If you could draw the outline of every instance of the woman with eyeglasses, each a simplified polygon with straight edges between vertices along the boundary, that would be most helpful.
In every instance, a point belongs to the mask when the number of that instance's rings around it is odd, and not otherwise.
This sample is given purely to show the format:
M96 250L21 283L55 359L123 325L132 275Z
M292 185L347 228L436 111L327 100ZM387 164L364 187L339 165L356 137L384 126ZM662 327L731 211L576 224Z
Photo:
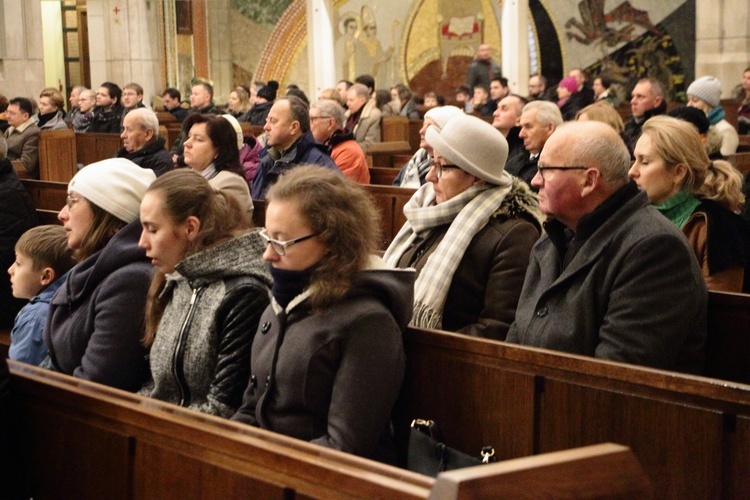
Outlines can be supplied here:
M411 317L413 271L386 269L381 259L375 256L379 241L379 215L374 203L361 186L331 170L314 166L301 166L284 173L267 194L266 229L260 233L268 245L263 256L269 264L273 280L271 304L264 313L252 346L250 383L245 393L242 406L233 419L335 449L383 461L394 461L389 419L403 379L405 364L402 335Z
M417 191L403 210L407 220L383 257L389 265L400 268L416 268L418 275L415 286L414 314L412 325L423 328L440 329L503 341L513 321L532 247L540 235L541 219L537 199L524 182L504 171L508 150L507 142L500 132L487 123L475 117L460 114L449 119L442 129L430 125L426 132L426 141L434 151L434 161L426 178L428 182Z
M139 243L156 269L148 296L144 345L150 349L149 359L151 378L139 394L229 419L239 407L249 377L251 344L261 315L269 303L270 276L261 256L265 247L257 231L251 232L243 211L234 197L213 189L205 179L190 170L183 169L170 172L156 180L145 194L140 209L142 229Z
M742 191L742 176L730 163L720 160L710 162L697 130L691 123L671 117L659 116L646 121L634 151L635 161L629 172L630 177L646 192L653 206L682 230L696 254L709 290L713 290L750 293L750 228L738 213L744 202Z
M73 250L78 264L69 271L67 280L53 296L43 337L49 351L49 357L42 366L70 375L129 391L137 391L146 379L149 370L145 359L146 351L141 343L144 331L143 316L152 270L144 251L138 247L140 224L138 220L140 202L155 177L153 170L142 168L126 159L114 158L88 165L78 172L69 183L67 203L58 216L67 233L68 246Z

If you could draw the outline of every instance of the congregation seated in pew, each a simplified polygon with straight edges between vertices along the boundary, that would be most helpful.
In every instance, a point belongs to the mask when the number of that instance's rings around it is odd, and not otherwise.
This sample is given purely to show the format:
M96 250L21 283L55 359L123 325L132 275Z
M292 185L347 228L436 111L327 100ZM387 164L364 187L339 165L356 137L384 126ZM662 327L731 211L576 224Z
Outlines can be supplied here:
M159 123L155 113L150 109L143 107L128 112L123 119L123 130L120 136L123 141L123 147L118 151L116 157L125 158L144 168L149 168L153 170L157 177L171 170L173 166L169 153L165 148L165 138L159 136Z

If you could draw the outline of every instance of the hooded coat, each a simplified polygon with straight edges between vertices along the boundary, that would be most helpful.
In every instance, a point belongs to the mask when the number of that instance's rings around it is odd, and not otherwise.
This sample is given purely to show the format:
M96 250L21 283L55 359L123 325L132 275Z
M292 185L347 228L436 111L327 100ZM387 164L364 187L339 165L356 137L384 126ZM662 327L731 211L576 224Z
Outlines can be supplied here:
M164 311L151 348L149 360L152 379L141 389L140 394L207 413L228 418L239 408L250 373L250 349L261 315L270 302L268 292L271 280L267 267L261 257L265 247L256 231L225 242L188 257L177 265L174 273L169 274L161 297L167 297L169 301Z
M363 271L356 276L347 295L322 314L312 314L307 291L292 300L284 311L274 300L264 313L252 347L250 384L245 393L242 407L232 419L332 448L366 457L383 457L388 447L388 430L391 411L399 392L405 369L405 358L402 335L412 317L414 271L379 269Z

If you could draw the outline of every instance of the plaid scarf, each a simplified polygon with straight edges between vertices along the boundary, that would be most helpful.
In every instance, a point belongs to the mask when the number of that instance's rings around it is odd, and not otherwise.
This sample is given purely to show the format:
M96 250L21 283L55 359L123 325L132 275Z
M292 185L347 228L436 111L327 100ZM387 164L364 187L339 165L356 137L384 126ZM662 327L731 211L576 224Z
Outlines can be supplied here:
M448 231L434 252L430 256L415 283L414 312L411 325L416 327L440 329L442 325L442 317L445 301L454 275L472 239L489 221L492 216L499 208L512 186L510 181L507 186L482 185L472 187L460 194L438 205L434 205L435 197L432 183L425 184L416 192L404 208L407 221L397 235L383 257L389 266L396 267L401 256L411 247L418 236L426 236L431 229L450 223Z

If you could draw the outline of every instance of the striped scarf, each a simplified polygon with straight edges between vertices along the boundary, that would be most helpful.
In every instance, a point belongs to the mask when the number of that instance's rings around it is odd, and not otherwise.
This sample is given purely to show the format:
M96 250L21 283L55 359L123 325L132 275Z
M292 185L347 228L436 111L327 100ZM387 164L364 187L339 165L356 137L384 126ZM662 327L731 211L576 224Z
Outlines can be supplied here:
M497 211L510 190L512 184L510 179L507 186L484 185L474 186L439 205L434 205L435 197L432 183L425 184L416 192L404 208L407 221L397 235L383 257L388 265L395 268L400 258L414 243L418 236L426 237L431 229L450 223L448 231L436 249L430 256L415 283L414 312L411 325L416 327L441 329L443 309L454 274L474 236L488 223L493 214Z

